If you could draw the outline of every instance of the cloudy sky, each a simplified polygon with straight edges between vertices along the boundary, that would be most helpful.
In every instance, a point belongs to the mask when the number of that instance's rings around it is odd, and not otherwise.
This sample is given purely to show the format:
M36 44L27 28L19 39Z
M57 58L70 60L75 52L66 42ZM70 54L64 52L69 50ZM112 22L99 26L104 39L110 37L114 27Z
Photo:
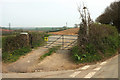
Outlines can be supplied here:
M77 10L77 5L81 5L84 1L84 3L88 8L90 12L91 16L91 17L94 21L101 13L103 13L105 8L111 4L109 3L116 1L114 0L0 0L0 25L4 26L8 26L8 23L11 23L12 26L31 27L35 27L42 26L40 27L53 26L61 26L61 27L65 25L67 21L69 27L70 26L75 26L73 25L80 22L79 18L79 14Z

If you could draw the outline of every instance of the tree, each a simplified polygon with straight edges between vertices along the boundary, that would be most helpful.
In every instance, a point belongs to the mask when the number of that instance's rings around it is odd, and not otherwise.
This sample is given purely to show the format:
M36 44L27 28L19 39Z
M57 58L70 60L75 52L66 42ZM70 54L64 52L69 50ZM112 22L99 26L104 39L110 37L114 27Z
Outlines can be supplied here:
M78 28L79 24L74 24L74 28Z
M90 14L88 10L88 8L83 5L83 7L82 8L78 7L78 11L80 15L80 20L81 20L80 24L81 24L78 34L78 45L82 53L86 52L85 51L84 52L85 48L84 44L87 44L89 40L89 28L93 21L91 19Z
M104 13L99 16L96 20L96 22L99 22L103 24L110 24L114 26L116 26L117 29L120 34L120 1L117 2L114 2L109 5L111 6L109 6L105 9Z
M89 27L92 22L88 8L83 5L83 8L78 7L78 10L80 14L80 18L82 22L79 23L84 25L80 27L80 30L83 30L81 29L83 26L85 33L83 34L89 35Z
M67 26L63 26L64 31L66 28L67 30Z

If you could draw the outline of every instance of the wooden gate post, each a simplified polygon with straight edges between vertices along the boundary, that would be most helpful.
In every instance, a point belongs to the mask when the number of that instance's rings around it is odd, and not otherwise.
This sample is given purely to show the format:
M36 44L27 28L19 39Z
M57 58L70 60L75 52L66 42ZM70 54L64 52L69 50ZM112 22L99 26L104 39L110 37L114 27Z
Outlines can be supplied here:
M27 32L24 32L20 33L20 35L23 41L23 46L29 46L29 34Z
M64 49L64 35L62 35L62 49Z

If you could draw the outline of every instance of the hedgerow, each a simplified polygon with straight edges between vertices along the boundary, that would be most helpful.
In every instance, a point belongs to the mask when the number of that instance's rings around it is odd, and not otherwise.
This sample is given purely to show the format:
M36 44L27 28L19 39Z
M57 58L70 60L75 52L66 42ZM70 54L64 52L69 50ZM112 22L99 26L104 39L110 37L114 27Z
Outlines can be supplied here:
M73 54L73 59L78 62L91 62L98 61L104 58L109 57L113 55L115 55L115 54L117 50L120 46L120 43L118 34L117 30L114 26L101 24L93 24L90 26L89 37L88 35L86 42L83 38L82 41L79 41L82 39L79 39L80 37L78 39L78 44L71 49L71 53ZM79 31L79 35L81 35L80 33ZM82 46L81 43L79 42L82 42Z
M4 62L13 62L17 60L17 58L18 60L20 56L24 55L32 50L30 49L32 48L42 46L44 45L45 41L44 40L44 36L46 36L48 35L44 33L32 32L28 34L31 34L32 38L27 39L25 35L20 35L10 36L6 36L2 38L2 57Z

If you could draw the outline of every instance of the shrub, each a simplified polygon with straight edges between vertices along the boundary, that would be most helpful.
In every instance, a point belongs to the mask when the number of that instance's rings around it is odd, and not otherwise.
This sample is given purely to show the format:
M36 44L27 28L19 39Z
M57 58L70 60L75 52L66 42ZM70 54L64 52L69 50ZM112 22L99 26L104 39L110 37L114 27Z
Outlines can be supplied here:
M31 34L32 38L32 40L31 38L32 42L31 46L34 47L42 46L44 43L44 35L46 35L42 33L33 32L28 34Z
M22 35L11 36L7 36L2 38L2 51L5 52L11 52L17 49L19 49L25 47L31 47L31 46L35 47L42 46L43 45L45 41L44 40L44 35L48 35L46 34L41 33L34 32L30 33L32 36L32 45L30 42L31 38L29 38L29 41L26 36Z
M79 62L91 62L95 61L100 60L105 57L109 57L115 54L120 44L118 33L116 28L113 26L101 24L102 25L98 24L93 24L90 26L90 30L89 35L86 40L85 38L83 39L79 39L82 37L79 37L78 41L78 45L72 48L71 52L73 55L74 60L78 61ZM82 34L80 34L81 32L79 31L79 35L82 36Z
M114 52L118 47L119 43L118 45L119 38L118 40L118 34L117 30L114 26L106 25L102 24L102 25L97 24L93 24L92 26L91 24L90 30L89 43L92 43L96 48L98 50L103 53L111 52L115 53Z
M21 49L20 48L29 46L28 44L27 46L27 41L25 37L26 36L22 36L18 35L16 36L11 36L3 37L2 40L2 51L5 52L11 52L17 49Z
M51 36L45 33L43 33L39 32L41 33L37 32L32 32L30 33L29 33L32 38L30 40L32 44L31 45L32 47L36 47L43 46L45 44L44 37L47 37Z

